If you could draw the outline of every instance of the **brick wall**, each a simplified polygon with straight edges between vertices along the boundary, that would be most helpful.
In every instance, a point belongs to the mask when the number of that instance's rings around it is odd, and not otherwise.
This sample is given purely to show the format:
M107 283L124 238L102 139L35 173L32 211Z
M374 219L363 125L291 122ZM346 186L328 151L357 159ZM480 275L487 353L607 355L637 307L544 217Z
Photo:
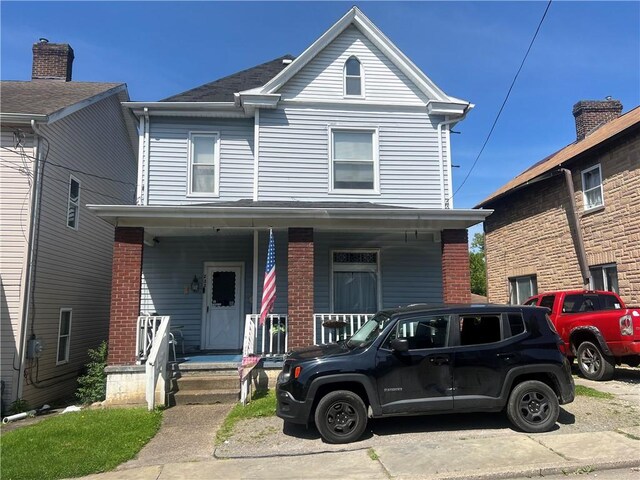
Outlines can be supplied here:
M467 303L471 302L470 285L469 254L468 247L468 234L466 229L459 230L443 230L441 235L442 249L443 302L448 303Z
M561 289L582 288L581 274L567 219L568 196L563 176L557 176L525 188L489 206L496 211L485 220L485 240L488 282L488 298L490 302L505 303L509 301L508 277L537 275L538 292ZM640 305L640 133L637 128L633 134L611 143L609 147L585 156L565 166L572 170L576 205L585 243L588 266L616 263L620 294L627 304ZM604 207L584 212L581 171L600 163L603 177Z
M142 270L144 229L140 228L117 227L115 231L112 276L111 310L109 332L109 348L108 365L128 365L135 364L136 358L136 324L140 309L141 278Z
M41 42L33 45L32 79L56 79L60 80L71 81L72 77L72 66L74 58L74 53L72 48L67 44L56 44L45 42Z
M288 235L288 326L289 330L288 341L288 348L294 348L313 344L314 283L314 247L313 228L289 228Z

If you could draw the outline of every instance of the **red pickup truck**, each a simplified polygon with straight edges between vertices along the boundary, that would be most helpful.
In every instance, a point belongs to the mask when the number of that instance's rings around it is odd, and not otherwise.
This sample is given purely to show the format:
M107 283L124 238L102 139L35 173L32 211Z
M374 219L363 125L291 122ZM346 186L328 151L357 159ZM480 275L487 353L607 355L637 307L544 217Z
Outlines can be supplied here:
M634 367L640 366L640 310L626 308L619 296L613 292L575 290L542 293L528 299L525 304L550 308L550 318L564 342L567 356L576 358L582 376L592 380L609 380L613 378L615 365L624 363Z

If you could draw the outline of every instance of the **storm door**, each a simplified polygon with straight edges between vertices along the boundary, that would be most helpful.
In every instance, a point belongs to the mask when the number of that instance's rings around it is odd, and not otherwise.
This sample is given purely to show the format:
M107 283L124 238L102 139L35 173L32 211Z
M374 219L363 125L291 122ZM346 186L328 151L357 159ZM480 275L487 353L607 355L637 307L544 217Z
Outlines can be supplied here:
M240 350L242 346L242 341L243 287L244 278L242 264L207 264L205 270L205 278L203 308L203 344L202 348L208 350Z

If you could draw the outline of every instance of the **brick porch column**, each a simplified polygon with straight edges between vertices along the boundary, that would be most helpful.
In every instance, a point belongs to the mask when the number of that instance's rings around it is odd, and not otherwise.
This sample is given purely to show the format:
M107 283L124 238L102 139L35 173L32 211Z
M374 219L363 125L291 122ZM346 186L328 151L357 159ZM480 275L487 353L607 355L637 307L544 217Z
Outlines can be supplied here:
M109 333L109 342L108 365L131 365L136 363L136 337L137 319L140 309L141 283L144 229L135 227L116 227L115 232L112 269L112 280L111 303Z
M289 228L288 233L288 326L289 330L288 339L288 348L293 348L312 345L313 341L314 286L314 241L312 228Z
M468 233L466 229L458 230L443 230L441 234L442 256L443 298L443 303L470 303L471 299L470 292L470 274L468 244Z

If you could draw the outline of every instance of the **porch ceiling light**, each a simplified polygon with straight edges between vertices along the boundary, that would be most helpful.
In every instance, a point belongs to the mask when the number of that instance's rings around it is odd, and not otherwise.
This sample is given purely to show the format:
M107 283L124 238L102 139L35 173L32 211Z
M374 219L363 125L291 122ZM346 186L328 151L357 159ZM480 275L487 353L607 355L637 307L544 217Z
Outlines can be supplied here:
M192 292L197 293L200 289L200 284L197 275L194 275L194 277L191 283L191 288Z

